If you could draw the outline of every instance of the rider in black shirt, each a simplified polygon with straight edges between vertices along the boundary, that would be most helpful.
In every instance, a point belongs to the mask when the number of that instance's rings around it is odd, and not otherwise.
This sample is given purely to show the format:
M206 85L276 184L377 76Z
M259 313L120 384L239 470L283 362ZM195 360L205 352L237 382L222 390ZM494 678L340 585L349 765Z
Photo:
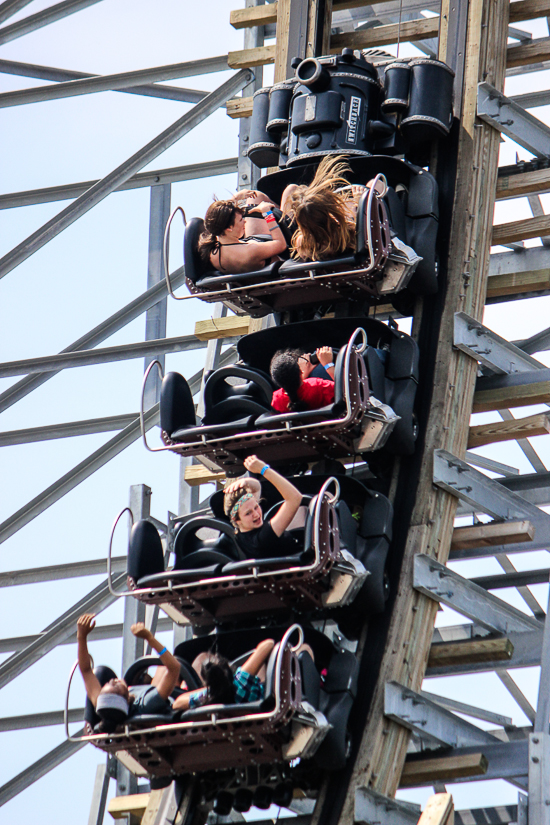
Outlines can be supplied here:
M298 553L301 548L297 541L286 529L292 521L301 503L302 495L289 481L255 456L248 456L244 462L245 468L249 471L266 477L283 497L284 501L269 522L264 522L262 509L260 505L261 485L255 478L243 478L231 483L224 489L224 510L235 529L237 542L246 554L247 558L270 558L288 556Z

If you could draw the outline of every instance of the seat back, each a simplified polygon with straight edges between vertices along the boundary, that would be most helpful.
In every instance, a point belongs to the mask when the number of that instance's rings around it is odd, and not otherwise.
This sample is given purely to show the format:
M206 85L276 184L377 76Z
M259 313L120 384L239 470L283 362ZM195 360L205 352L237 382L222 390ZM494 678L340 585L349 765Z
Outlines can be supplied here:
M212 373L205 384L204 393L204 404L205 414L203 420L204 424L214 424L235 421L246 416L258 416L266 412L270 411L273 387L268 376L261 371L234 365L230 365L221 368ZM236 384L232 383L230 379L241 379L240 383Z
M340 547L347 550L354 555L358 526L356 521L353 517L349 508L345 501L339 500L336 506L336 512L338 517L339 535Z
M381 401L385 402L386 392L385 364L378 354L379 350L369 346L366 350L363 355L367 368L370 389L373 395Z
M392 187L388 187L387 193L384 198L385 205L387 210L390 227L404 243L407 243L406 232L405 207L402 200Z
M346 385L346 377L344 373L345 355L347 347L342 347L339 352L335 362L334 375L335 390L334 405L335 409L345 409L345 404L344 389Z
M320 675L308 651L303 651L297 655L300 667L302 690L302 698L311 704L314 708L319 709L320 699Z
M136 583L145 576L156 574L164 571L164 554L161 539L155 526L149 520L141 519L132 526L129 542L127 573Z
M227 564L233 561L246 558L236 541L233 528L229 523L218 519L203 517L197 517L186 522L178 532L174 543L175 563L174 567L179 570L192 569L209 566L215 564ZM219 536L210 538L200 538L197 533L204 528L218 532Z
M369 263L379 270L384 266L391 247L391 239L387 212L383 200L375 196L372 205L372 210L370 218L370 232L372 240L374 256L374 260ZM369 235L368 226L368 211L369 189L360 197L356 217L356 245L355 254L358 259L363 260L370 258L368 239Z
M198 244L200 236L204 230L204 222L202 218L193 217L187 224L184 237L184 259L185 273L186 277L194 284L208 271L214 268L206 266L198 251Z
M124 679L128 686L143 684L142 678L149 667L154 666L162 666L161 658L157 655L147 655L139 658L131 664L124 675Z
M175 431L195 424L196 420L193 397L186 379L177 372L169 372L164 376L161 387L160 400L160 426L169 436Z

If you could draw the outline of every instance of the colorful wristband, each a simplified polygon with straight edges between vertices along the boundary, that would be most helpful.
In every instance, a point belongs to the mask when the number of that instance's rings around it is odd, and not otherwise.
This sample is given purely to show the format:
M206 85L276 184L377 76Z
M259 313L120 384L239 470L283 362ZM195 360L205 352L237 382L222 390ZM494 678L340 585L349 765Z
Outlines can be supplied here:
M158 653L159 657L160 657L165 654L168 650L166 646Z
M271 469L270 465L266 464L265 464L263 468L261 469L260 474L262 476L264 476L265 472L269 469Z
M325 365L324 364L324 369L327 370L330 368L332 368L335 366L334 362L332 362Z

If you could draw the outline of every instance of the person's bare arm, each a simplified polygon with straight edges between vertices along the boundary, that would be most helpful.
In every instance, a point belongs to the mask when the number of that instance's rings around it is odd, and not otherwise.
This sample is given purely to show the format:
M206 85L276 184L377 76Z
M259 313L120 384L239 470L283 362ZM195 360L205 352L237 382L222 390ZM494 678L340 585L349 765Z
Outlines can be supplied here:
M334 361L333 352L331 347L326 346L317 349L316 354L319 360L319 361L334 381ZM327 365L332 363L332 366L327 368Z
M251 655L242 666L241 670L251 675L257 675L260 669L269 657L274 647L275 643L273 639L266 639L259 644Z
M190 698L193 696L204 693L205 688L203 688L185 692L178 697L177 697L172 706L172 710L185 710L189 709Z
M173 655L167 649L159 656L162 664L166 670L162 674L158 684L156 686L159 694L163 699L167 699L174 689L179 679L180 671L180 665ZM131 631L135 637L143 639L159 654L163 651L164 647L145 626L142 622L132 625Z
M101 684L93 672L91 658L88 649L87 642L87 638L95 626L95 614L84 614L79 617L77 624L78 665L83 679L87 695L95 708L98 696L101 691Z
M280 537L291 522L295 515L302 501L302 495L293 484L270 467L264 471L264 477L271 482L282 496L284 500L276 514L270 521L271 526L276 536ZM251 472L257 474L261 473L263 467L268 466L254 455L247 457L244 461L244 466Z
M261 483L256 479L245 477L228 484L224 487L224 494L239 489L244 488L251 492L251 493L259 495L261 492Z

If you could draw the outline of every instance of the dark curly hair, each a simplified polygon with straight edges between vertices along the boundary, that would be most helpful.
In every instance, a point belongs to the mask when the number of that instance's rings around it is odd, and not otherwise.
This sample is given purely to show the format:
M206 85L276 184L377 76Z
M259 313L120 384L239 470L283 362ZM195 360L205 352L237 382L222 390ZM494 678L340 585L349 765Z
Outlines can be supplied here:
M206 704L234 704L235 698L233 680L233 674L228 660L217 654L212 654L208 660L204 662L201 668L201 676L207 688Z
M243 210L239 207L231 200L215 200L208 208L204 219L205 231L201 234L198 246L199 254L205 263L210 263L210 254L217 249L219 245L217 238L220 235L234 223L236 214L244 214Z
M305 352L299 349L286 349L277 351L271 360L270 369L271 377L276 384L283 389L289 398L289 411L301 411L307 409L307 405L299 398L298 392L302 382L302 375L298 364L298 360Z

